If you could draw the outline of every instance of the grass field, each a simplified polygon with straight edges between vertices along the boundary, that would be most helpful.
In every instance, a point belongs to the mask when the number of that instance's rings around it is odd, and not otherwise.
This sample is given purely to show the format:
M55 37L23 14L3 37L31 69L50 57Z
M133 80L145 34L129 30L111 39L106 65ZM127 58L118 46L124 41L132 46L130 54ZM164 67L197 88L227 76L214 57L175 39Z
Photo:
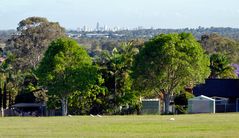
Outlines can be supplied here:
M0 118L0 137L6 138L7 137L26 137L30 138L35 137L40 137L44 138L49 137L53 137L57 138L64 137L68 138L75 137L116 137L121 138L135 137L139 138L158 137L212 137L216 138L221 137L239 137L239 114L233 113L227 114L209 114L187 115L165 116L158 115L138 116L109 116L97 117L83 116L61 117L10 117ZM168 120L173 117L175 121Z

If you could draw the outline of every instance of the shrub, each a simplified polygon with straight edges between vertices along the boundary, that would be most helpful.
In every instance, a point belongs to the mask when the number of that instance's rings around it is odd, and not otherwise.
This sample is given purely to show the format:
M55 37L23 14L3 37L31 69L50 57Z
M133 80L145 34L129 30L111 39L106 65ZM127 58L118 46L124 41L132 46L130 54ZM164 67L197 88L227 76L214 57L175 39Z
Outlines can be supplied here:
M184 114L187 113L188 99L193 98L194 96L194 95L188 92L184 91L185 92L182 92L179 94L175 96L174 100L176 113L180 114Z

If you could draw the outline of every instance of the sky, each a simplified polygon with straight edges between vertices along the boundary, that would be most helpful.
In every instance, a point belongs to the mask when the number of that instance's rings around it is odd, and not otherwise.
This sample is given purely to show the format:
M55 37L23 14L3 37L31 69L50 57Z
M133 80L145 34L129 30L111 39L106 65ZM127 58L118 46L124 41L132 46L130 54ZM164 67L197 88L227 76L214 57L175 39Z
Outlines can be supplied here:
M196 28L200 26L205 27L228 27L239 28L239 0L0 0L0 30L15 29L20 21L28 17L34 16L45 17L50 21L59 22L61 26L65 27L67 29L76 29L85 25L90 27L95 28L97 22L99 22L101 26L106 25L111 28L115 26L133 28L140 26L147 28Z

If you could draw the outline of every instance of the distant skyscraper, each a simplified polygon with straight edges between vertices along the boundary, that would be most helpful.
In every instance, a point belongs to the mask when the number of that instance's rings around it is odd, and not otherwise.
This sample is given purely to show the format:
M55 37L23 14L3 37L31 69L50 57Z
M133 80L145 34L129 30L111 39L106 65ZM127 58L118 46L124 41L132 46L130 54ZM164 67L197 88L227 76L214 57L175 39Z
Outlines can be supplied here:
M100 26L99 22L97 22L96 27L96 31L99 31L100 30Z
M84 27L80 30L84 32L88 32L92 31L92 28L86 26L82 26Z
M103 31L108 31L108 27L105 25L104 24Z

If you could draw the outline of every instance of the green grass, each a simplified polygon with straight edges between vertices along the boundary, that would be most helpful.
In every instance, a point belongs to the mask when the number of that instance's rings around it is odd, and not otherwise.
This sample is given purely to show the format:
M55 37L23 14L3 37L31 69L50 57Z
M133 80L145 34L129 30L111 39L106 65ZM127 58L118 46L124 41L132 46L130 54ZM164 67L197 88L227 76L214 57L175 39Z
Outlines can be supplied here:
M53 137L57 138L64 137L68 138L75 137L114 137L123 138L134 137L138 138L159 137L211 137L215 138L222 137L239 137L239 114L235 113L226 114L209 114L187 115L165 116L158 115L138 116L104 116L100 118L98 117L83 116L63 117L10 117L0 118L0 137L6 138L7 137L26 137L30 138L35 137L40 137L44 138L49 137ZM168 120L172 117L175 118L175 121Z

